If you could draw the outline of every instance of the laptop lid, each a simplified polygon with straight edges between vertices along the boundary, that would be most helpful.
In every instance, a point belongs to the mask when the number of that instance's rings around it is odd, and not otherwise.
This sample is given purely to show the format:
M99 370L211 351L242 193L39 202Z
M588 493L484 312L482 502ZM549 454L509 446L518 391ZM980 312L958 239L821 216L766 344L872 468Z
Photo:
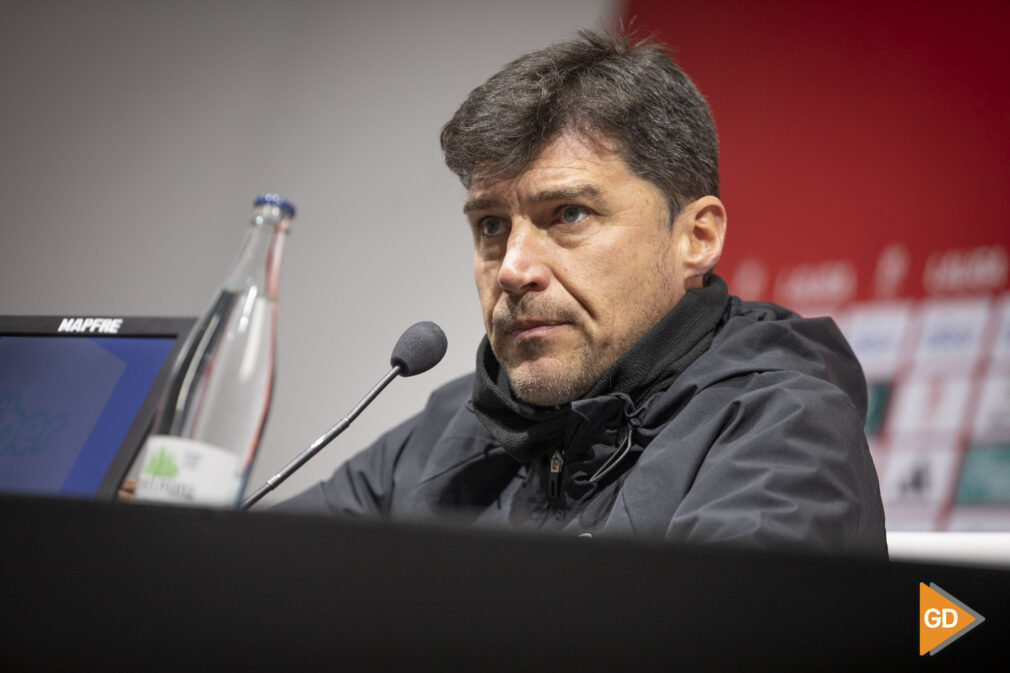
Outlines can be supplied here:
M150 427L161 390L165 386L175 358L196 318L55 316L0 316L0 493L8 493L112 499L135 458Z

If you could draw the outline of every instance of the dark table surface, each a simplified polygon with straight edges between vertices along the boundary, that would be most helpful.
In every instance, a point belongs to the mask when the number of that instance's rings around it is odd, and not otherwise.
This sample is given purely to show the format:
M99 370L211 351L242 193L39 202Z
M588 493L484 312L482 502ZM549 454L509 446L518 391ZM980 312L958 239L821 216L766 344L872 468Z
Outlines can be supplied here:
M335 519L265 512L244 512L52 499L0 497L0 670L402 670L545 671L714 670L990 670L1010 655L1010 570L909 563L794 553L723 550L627 540L584 539L416 524ZM982 614L987 621L935 656L918 656L918 583L935 583Z

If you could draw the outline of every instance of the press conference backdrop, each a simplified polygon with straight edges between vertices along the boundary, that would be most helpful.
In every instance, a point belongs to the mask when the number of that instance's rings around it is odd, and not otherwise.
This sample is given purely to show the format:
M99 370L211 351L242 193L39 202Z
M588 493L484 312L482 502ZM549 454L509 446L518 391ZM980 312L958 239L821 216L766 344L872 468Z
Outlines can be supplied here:
M0 309L3 313L193 315L202 312L240 246L251 199L258 191L280 191L300 207L282 269L277 388L253 484L262 482L348 411L385 370L390 348L402 329L417 320L436 320L450 337L447 359L429 374L395 382L344 435L270 496L275 501L309 486L388 427L418 410L433 387L470 369L482 328L471 275L469 234L460 210L464 191L441 163L437 132L469 90L517 54L621 17L667 42L712 104L722 140L723 196L731 216L727 250L719 268L736 294L788 304L806 315L833 314L851 338L871 380L869 432L892 530L1010 528L1010 309L1007 298L1007 253L1010 243L1008 44L999 33L1009 17L1000 3L810 3L595 1L325 3L327 2L5 2L0 13L9 35L0 46L0 204Z
M632 0L623 12L677 48L679 60L710 101L720 133L724 200L729 210L729 234L720 269L737 295L785 304L806 315L831 315L840 323L867 372L869 398L867 432L880 479L889 530L1010 530L1010 297L1008 281L1010 234L1010 45L1005 36L1010 10L1006 2L876 2L815 3L792 0L772 3Z

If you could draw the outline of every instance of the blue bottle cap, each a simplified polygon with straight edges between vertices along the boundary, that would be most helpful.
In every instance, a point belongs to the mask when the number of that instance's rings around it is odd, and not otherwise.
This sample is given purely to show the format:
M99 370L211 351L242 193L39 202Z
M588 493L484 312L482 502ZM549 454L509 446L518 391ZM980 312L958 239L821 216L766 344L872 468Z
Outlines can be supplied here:
M254 207L262 205L272 205L278 207L290 217L294 217L296 211L294 205L282 197L276 194L269 193L258 196L253 203Z

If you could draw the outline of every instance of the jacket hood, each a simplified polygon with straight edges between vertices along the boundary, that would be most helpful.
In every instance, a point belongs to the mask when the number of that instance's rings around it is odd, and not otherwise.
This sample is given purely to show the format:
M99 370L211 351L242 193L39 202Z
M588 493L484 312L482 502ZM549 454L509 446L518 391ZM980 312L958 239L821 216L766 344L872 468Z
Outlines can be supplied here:
M620 482L662 432L678 445L696 441L682 434L725 416L727 395L701 395L707 389L746 387L754 376L777 379L786 390L794 383L826 390L823 381L846 394L861 419L865 416L866 392L862 371L840 331L830 318L805 319L775 304L746 302L730 296L709 347L679 374L670 386L638 401L623 392L611 392L573 402L556 446L564 452L564 486L556 503L545 496L551 491L547 455L524 464L492 438L470 408L459 408L438 441L443 444L452 443L455 448L430 455L413 490L414 513L452 512L458 518L461 505L480 505L471 493L477 486L498 482L507 493L501 497L512 503L508 513L510 526L543 525L545 521L563 522L545 514L551 510L577 512L581 524L590 528L610 515ZM680 424L670 437L670 421L690 404L693 423ZM679 460L677 452L663 452L664 460ZM482 515L495 517L498 510L490 507ZM690 473L690 469L675 468L672 474ZM477 517L480 507L471 511Z
M865 422L867 400L866 385L862 369L843 335L830 317L805 319L783 307L768 302L746 302L731 296L711 345L680 374L669 387L636 404L626 395L619 393L574 401L565 446L580 449L570 455L569 466L592 476L586 479L595 482L611 473L619 474L637 461L638 457L667 425L669 419L697 398L700 391L719 386L745 386L751 377L772 375L788 387L790 381L803 386L805 377L828 383L848 395L861 424ZM709 414L722 414L724 409L711 408Z
M621 406L637 404L670 387L671 383L700 356L707 351L726 313L729 297L725 281L713 274L707 278L704 287L688 290L679 302L604 372L581 400L554 407L538 406L520 399L513 391L506 373L493 353L486 336L479 347L470 408L493 437L519 462L526 463L553 451L566 442L566 435L583 402L619 397ZM598 403L590 402L594 415L611 415Z
M767 302L745 302L736 297L731 297L723 322L709 350L695 361L674 384L668 392L673 393L686 388L701 389L726 380L761 373L778 372L810 376L832 384L846 393L864 422L867 403L866 381L861 367L844 336L830 317L803 318L783 307Z

